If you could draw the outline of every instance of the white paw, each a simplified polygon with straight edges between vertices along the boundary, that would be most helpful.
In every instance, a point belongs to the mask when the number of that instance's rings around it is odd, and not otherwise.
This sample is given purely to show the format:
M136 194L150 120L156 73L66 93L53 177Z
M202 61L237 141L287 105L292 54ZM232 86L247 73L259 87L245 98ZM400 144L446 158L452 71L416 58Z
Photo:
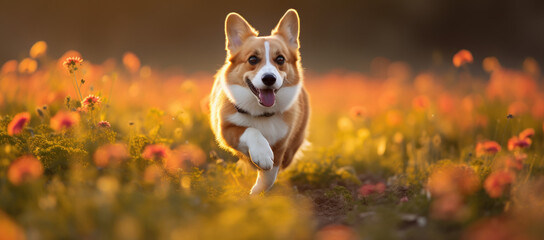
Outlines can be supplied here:
M276 179L279 170L279 166L275 166L271 169L266 171L259 171L258 174L256 181L250 192L250 195L257 195L261 193L261 192L265 192L269 190L273 185Z
M272 150L268 144L267 143L265 144L258 144L250 145L249 150L250 157L253 162L260 168L264 170L270 170L273 166L274 155Z

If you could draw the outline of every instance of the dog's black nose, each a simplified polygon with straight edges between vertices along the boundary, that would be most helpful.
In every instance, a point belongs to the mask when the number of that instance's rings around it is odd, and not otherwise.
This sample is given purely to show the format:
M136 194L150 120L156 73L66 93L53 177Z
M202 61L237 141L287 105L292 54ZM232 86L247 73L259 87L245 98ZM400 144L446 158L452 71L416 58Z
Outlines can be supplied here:
M269 74L265 74L262 78L263 83L267 86L272 86L276 81L276 79L274 75Z

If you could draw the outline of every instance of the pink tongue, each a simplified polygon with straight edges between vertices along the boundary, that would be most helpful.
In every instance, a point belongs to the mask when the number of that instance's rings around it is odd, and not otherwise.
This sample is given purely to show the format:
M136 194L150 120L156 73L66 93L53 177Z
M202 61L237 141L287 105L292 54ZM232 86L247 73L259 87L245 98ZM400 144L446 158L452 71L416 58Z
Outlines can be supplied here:
M275 101L275 95L274 90L270 89L260 89L259 92L259 96L260 102L263 106L268 107L270 107L274 105Z

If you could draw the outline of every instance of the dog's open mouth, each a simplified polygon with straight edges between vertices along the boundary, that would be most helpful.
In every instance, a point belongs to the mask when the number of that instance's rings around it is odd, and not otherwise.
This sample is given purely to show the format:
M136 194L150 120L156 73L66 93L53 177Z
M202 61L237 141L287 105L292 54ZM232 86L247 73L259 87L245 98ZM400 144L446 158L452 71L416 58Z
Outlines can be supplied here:
M258 99L260 104L265 107L272 107L275 103L275 96L278 89L257 89L252 83L250 79L246 79L246 84L247 82L248 86L253 93Z

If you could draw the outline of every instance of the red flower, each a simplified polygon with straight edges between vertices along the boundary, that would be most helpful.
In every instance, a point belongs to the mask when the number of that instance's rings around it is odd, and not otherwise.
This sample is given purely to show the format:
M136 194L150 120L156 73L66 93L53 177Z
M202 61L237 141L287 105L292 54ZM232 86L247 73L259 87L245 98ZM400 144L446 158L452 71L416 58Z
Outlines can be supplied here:
M359 193L363 196L365 197L374 194L381 194L385 192L386 187L384 183L381 182L374 185L372 184L365 184L359 189Z
M64 129L68 129L78 124L80 119L80 117L78 113L72 112L58 112L55 116L51 118L50 122L51 128L57 131L60 131Z
M485 142L481 142L476 145L476 156L479 157L483 155L492 154L494 154L500 151L501 149L501 147L497 142L493 141L483 141Z
M30 118L30 114L27 112L23 112L16 115L15 115L11 122L8 124L7 131L10 136L15 135L21 133L26 124L29 122Z
M168 157L169 153L169 148L162 144L154 144L152 145L147 145L144 150L142 154L142 158L143 157L150 160L154 160L156 161L164 159Z
M455 67L459 67L464 64L467 63L472 63L473 61L473 57L470 51L463 49L456 53L453 58L453 63Z
M95 105L97 105L101 103L100 97L95 95L92 95L92 94L88 96L83 100L82 99L81 105L82 103L83 108L87 109L90 108L92 109Z
M491 198L497 198L503 195L505 188L515 180L515 176L513 172L502 170L504 171L497 171L489 175L486 179L484 183L484 187L486 191Z
M521 139L516 136L513 137L508 140L508 149L511 151L517 148L526 148L530 146L532 142L533 141L529 138L527 138Z
M27 155L28 156L23 156L19 158L12 162L8 170L8 178L11 183L15 185L20 185L21 183L34 180L40 177L43 173L43 168L42 163L33 156Z
M110 128L111 126L111 124L107 121L101 121L96 124L100 127L106 128Z

